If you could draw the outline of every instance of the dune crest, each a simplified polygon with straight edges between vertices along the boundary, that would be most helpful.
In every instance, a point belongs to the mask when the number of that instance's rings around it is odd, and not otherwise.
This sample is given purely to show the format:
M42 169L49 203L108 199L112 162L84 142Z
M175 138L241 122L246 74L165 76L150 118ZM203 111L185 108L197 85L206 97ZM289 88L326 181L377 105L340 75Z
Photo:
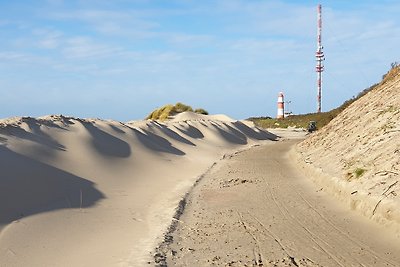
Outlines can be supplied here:
M196 120L215 121L232 122L237 121L224 114L209 115L205 115L197 113L191 112L181 112L183 113L179 113L173 117L170 121L175 122L191 120Z
M0 120L0 241L0 253L1 263L7 265L43 266L58 262L63 266L126 266L134 264L145 264L151 252L170 223L179 201L200 175L225 154L265 141L275 140L276 136L247 123L236 121L224 115L208 116L185 112L177 115L173 120L161 123L156 121L121 122L97 119L82 119L57 115L51 115L38 118L23 117Z

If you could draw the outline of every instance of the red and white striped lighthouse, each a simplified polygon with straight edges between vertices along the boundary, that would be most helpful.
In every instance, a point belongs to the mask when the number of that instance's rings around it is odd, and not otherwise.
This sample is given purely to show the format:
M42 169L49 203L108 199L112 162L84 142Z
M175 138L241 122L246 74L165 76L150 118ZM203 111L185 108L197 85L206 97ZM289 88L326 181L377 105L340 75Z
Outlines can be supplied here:
M277 119L283 119L284 117L284 95L281 91L278 95L278 99L277 104L278 104L277 115Z

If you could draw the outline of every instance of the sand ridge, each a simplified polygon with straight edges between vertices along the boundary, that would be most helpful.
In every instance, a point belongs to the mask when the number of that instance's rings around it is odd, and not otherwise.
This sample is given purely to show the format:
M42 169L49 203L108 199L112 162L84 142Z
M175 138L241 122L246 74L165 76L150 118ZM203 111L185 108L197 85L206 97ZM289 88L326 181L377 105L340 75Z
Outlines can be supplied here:
M390 70L384 80L371 91L353 103L321 130L313 134L297 147L297 157L307 173L326 190L344 202L348 207L361 213L365 216L396 231L400 237L400 123L400 67Z
M250 124L228 119L225 115L209 119L183 113L180 118L167 122L145 121L123 123L110 120L76 118L58 115L53 115L36 118L25 117L0 120L0 264L8 266L132 266L145 265L152 256L152 251L169 225L179 201L198 178L215 162L222 158L224 154L246 147L276 139L275 135L257 128Z

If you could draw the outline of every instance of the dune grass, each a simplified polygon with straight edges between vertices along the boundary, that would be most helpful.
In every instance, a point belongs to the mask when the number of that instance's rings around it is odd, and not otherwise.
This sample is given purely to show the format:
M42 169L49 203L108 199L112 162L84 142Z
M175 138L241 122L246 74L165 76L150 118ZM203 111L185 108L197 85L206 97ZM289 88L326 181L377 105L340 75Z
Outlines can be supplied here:
M205 115L209 115L207 111L201 108L195 109L195 110L190 106L179 102L174 105L170 104L165 105L155 110L149 114L146 118L146 119L151 120L158 120L162 121L166 120L172 116L176 115L176 114L184 112L189 111Z

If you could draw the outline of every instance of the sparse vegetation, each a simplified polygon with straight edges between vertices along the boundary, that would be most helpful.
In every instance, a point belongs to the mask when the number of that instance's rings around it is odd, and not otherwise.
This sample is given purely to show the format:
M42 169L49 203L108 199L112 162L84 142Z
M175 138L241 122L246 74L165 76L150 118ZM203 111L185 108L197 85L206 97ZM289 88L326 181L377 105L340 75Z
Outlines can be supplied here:
M257 117L249 118L248 120L252 121L258 126L264 128L286 128L290 127L301 128L307 128L309 121L316 121L317 130L325 126L341 112L355 101L368 93L379 85L379 83L377 83L368 88L367 88L362 91L356 96L346 101L339 107L327 112L315 113L304 114L298 115L292 115L283 119L277 119L269 117ZM383 81L380 83L384 83L387 79L396 75L400 73L400 65L396 62L391 64L391 68L388 73L383 76Z
M194 112L199 114L208 115L210 114L205 110L201 108L197 108L199 109L195 109Z
M194 112L193 111L192 107L179 102L178 103L177 102L173 108L173 111L176 113L180 113L188 111Z
M260 118L249 118L248 120L252 121L258 126L264 128L286 128L290 127L301 128L307 128L310 121L317 121L317 129L322 127L339 114L340 110L336 109L328 112L317 113L313 113L298 115L294 115L287 117L284 119L277 119L268 117Z
M362 168L356 168L354 172L355 178L359 178L360 177L364 174L366 170Z
M359 167L357 168L352 172L351 171L346 174L346 180L349 182L353 180L353 179L357 179L361 177L366 171L366 169L360 168Z
M170 104L165 105L162 107L155 110L146 117L146 119L155 120L159 120L163 121L168 119L171 116L173 116L179 113L180 113L188 111L194 112L192 107L182 103L179 102L174 105ZM208 115L207 111L201 108L197 108L199 109L194 110L195 113L204 114L204 115Z
M392 105L389 106L385 109L379 112L379 115L382 115L389 112L392 113L399 111L400 108Z
M400 64L397 62L392 62L391 64L391 68L387 73L382 76L382 80L384 81L394 76L400 72Z
M388 122L381 127L381 128L384 132L385 134L387 131L391 131L390 130L395 128L396 124L396 122L392 121L390 121Z

